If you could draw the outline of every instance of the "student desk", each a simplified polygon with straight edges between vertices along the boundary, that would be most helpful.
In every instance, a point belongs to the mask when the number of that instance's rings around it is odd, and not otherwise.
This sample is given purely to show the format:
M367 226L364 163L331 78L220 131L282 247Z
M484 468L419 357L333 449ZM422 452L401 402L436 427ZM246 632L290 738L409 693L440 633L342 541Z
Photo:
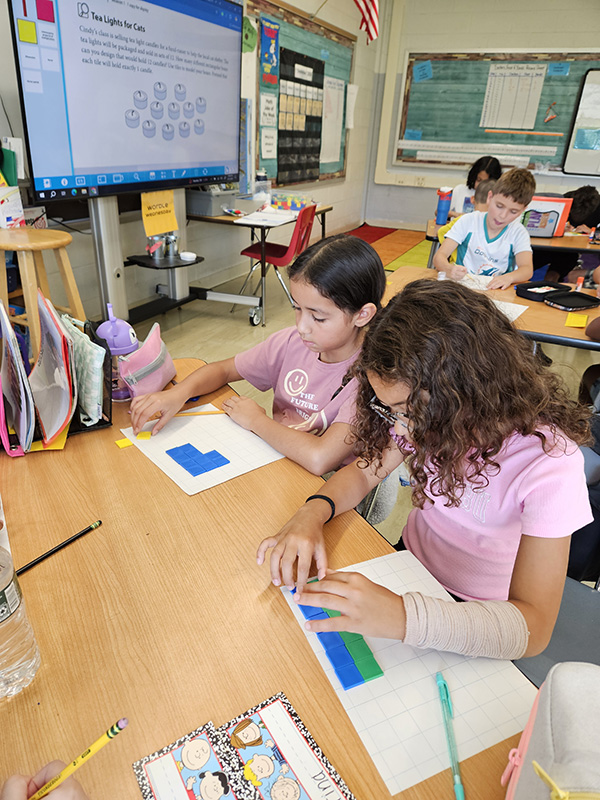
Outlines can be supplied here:
M576 235L568 235L560 237L543 238L537 237L531 237L531 244L533 248L543 248L561 250L567 250L581 252L594 252L600 256L600 243L591 244L587 234L578 234Z
M229 225L234 223L237 217L230 215L206 216L190 213L188 212L186 216L190 220ZM318 205L314 216L318 217L321 225L321 238L326 238L326 214L333 210L333 205ZM254 236L254 228L251 228L252 235Z
M296 221L295 219L281 225L274 226L258 225L254 226L248 225L251 235L252 243L256 239L260 241L261 249L261 276L260 283L261 289L259 297L260 305L253 309L254 313L251 317L251 324L258 324L262 321L263 328L266 324L266 280L267 264L265 256L265 247L268 231L275 227L282 227ZM234 225L239 218L231 215L206 216L188 213L186 219L225 225ZM320 218L321 226L321 238L326 237L326 214L333 209L333 205L322 205L317 207L315 215ZM243 294L246 282L241 290ZM255 233L260 230L260 237Z
M592 340L585 335L584 328L565 327L567 312L551 307L542 302L533 302L517 297L513 287L504 290L493 290L488 293L490 297L502 301L527 306L527 310L515 321L515 326L527 336L535 341L592 350L600 351L600 342ZM406 267L398 268L388 279L388 286L383 302L388 300L409 282L421 278L437 280L437 272L418 267ZM584 312L588 317L588 322L600 315L600 306ZM594 290L583 290L586 294L595 295Z
M92 799L141 800L131 764L212 719L217 726L282 689L358 800L385 800L390 796L279 590L270 584L268 566L257 567L254 554L261 538L276 531L323 482L286 458L190 498L134 447L121 450L114 443L128 423L127 405L114 404L113 427L71 437L64 450L16 458L0 457L2 495L15 563L20 566L100 517L103 525L25 573L20 580L41 651L42 665L32 684L11 700L0 702L1 751L0 779L16 771L28 774L53 758L72 759L120 717L129 717L129 727L76 774ZM331 566L337 568L391 552L391 546L352 510L329 525L328 550ZM516 736L464 762L463 777L468 800L499 800L505 796L498 781ZM402 794L402 800L435 800L452 795L450 772L446 771ZM232 392L226 387L203 398L218 405ZM191 359L178 362L180 378L201 362Z

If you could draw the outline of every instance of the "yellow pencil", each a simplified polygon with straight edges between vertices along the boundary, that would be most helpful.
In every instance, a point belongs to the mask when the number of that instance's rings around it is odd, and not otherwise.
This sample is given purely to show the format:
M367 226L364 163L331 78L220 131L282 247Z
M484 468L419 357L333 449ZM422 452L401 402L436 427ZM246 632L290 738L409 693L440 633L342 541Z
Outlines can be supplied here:
M210 411L188 412L180 412L174 415L178 417L213 415L217 415L224 414L227 412L220 410L208 410Z
M33 795L29 800L39 800L59 785L77 770L81 766L88 761L90 757L96 753L126 727L128 723L128 719L124 718L119 720L101 736L87 749L78 757L68 765L57 775L49 781Z

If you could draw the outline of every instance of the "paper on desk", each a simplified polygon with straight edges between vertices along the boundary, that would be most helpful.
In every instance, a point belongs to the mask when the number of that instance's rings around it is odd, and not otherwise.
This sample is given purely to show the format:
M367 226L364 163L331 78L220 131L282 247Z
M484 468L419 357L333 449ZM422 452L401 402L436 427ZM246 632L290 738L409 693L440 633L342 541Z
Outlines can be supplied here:
M295 220L299 212L276 209L270 206L265 209L257 211L240 218L234 220L234 224L261 227L274 227L288 223Z
M122 433L145 455L190 496L285 457L253 433L244 429L224 414L204 416L176 417L170 420L169 424L155 436L147 440L136 438L132 428L122 429ZM230 462L196 476L192 475L165 451L190 443L203 454L215 450ZM215 406L207 404L193 409L185 409L191 411L217 410ZM144 425L144 430L152 430L155 420Z
M513 322L529 307L513 303L491 299L495 306L508 318L510 322ZM482 291L486 290L494 276L479 275L468 273L458 282L475 290Z
M460 762L523 730L536 695L536 689L510 661L481 658L469 658L453 653L417 649L396 640L364 637L385 675L346 691L342 688L316 634L305 630L305 621L289 590L282 589L287 601L332 685L392 795L402 791L449 767L447 746L435 676L437 671L442 671L450 689L454 713L454 729ZM344 571L360 572L371 580L397 593L414 591L447 600L452 600L441 585L410 552L404 551L388 555L348 567Z
M508 318L510 322L513 322L528 309L528 306L492 299L492 301L497 308Z
M463 277L459 282L463 285L475 290L486 290L494 276L481 275L477 274L467 273Z

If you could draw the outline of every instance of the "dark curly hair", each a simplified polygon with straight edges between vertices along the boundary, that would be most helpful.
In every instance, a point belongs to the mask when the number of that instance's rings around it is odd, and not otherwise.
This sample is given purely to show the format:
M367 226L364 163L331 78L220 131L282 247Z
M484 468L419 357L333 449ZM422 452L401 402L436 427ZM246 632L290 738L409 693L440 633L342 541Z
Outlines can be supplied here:
M406 383L410 390L405 411L411 422L412 447L401 448L412 474L413 503L422 509L429 495L447 497L447 506L458 506L467 481L484 488L500 468L497 458L505 439L515 431L524 436L536 435L545 451L567 446L566 436L580 445L589 440L589 412L570 398L561 378L543 366L532 350L531 342L518 332L487 296L451 281L436 282L424 279L411 282L377 315L368 330L355 370L359 383L354 431L362 466L381 465L383 451L390 446L389 424L368 407L373 394L368 375L374 375L385 384Z

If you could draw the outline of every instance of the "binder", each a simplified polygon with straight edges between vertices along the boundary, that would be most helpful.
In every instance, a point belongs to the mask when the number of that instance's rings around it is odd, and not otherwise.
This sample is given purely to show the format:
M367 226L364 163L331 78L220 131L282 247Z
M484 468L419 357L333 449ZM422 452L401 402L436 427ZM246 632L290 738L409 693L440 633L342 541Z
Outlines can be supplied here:
M31 448L32 441L42 439L44 450L58 439L68 425L68 435L112 426L112 363L110 350L105 340L97 336L96 331L99 323L87 321L78 324L87 336L105 352L101 368L102 393L101 416L96 424L87 425L81 421L80 410L74 364L74 354L70 349L65 327L52 306L40 293L39 299L46 326L52 325L55 340L60 342L60 352L55 355L62 367L65 376L68 380L68 385L65 389L64 404L68 407L61 424L57 424L51 429L43 430L48 424L48 415L35 408L30 384L25 373L24 363L8 318L0 300L0 324L4 335L2 367L0 371L0 442L6 453L13 457L26 454ZM32 417L29 424L31 429L29 439L23 436L23 447L18 435L10 432L14 417L8 397L21 409L30 405ZM40 369L33 385L37 382L36 393L42 382L43 375ZM5 349L9 346L10 360L5 363ZM3 387L2 375L9 375ZM17 383L17 376L25 376L21 383ZM11 391L12 387L19 386L19 392ZM30 429L23 424L22 431Z

